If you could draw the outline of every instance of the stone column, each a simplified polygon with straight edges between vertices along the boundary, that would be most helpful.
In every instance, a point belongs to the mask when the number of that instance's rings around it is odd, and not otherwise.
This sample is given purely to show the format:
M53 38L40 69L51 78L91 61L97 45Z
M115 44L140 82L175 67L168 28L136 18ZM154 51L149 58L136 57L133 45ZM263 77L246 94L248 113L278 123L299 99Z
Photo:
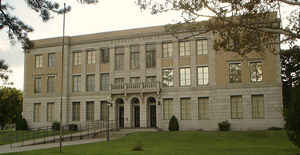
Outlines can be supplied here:
M197 87L197 71L196 62L197 56L196 45L196 41L194 40L192 41L191 42L191 63L190 61L191 67L191 76L190 74L191 78L190 76L191 80L191 87Z
M131 125L131 104L129 100L127 99L125 99L124 102L124 126L125 128L129 128L133 127Z
M100 101L94 101L94 117L95 119L93 120L100 120Z
M147 127L147 104L145 100L145 98L141 98L140 105L140 127L145 128Z
M96 64L95 79L95 90L97 93L100 89L100 77L101 79L100 75L99 71L100 73L100 52L98 48L96 51L96 62L95 66Z
M86 62L86 51L81 51L81 61L82 71L81 86L82 92L86 92L86 65L87 67Z
M179 66L178 68L179 64L179 43L180 42L176 41L174 42L173 43L173 65L174 63L173 67L174 65L173 69L174 83L174 87L179 87Z

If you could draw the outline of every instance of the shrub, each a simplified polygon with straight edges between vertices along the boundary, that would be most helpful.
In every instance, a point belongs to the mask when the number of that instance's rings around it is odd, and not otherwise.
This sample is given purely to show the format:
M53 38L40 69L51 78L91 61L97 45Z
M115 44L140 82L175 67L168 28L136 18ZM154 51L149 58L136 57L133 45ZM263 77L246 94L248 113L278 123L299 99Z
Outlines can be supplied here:
M271 127L267 129L273 131L279 130L282 130L282 128L278 127Z
M16 130L28 130L28 128L27 121L23 118L18 118L16 121Z
M178 131L179 130L179 126L177 118L173 115L170 120L169 123L169 131Z
M77 131L78 129L78 128L77 124L69 124L68 127L70 131Z
M230 129L231 124L230 124L228 120L224 121L223 121L219 123L218 122L219 130L222 131L229 131Z
M143 151L143 145L141 141L137 141L137 142L132 149L132 151Z
M52 130L56 130L56 131L60 130L60 122L53 122L52 125Z

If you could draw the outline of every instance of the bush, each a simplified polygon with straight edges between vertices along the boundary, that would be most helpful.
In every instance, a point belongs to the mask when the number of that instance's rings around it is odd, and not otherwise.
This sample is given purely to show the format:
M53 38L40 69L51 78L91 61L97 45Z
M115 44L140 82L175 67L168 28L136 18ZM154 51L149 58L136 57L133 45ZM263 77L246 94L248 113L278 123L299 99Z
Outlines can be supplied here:
M143 151L143 146L141 141L137 141L137 142L133 148L132 151Z
M231 124L230 124L228 120L224 121L223 121L219 123L218 122L219 130L222 131L229 131L230 129Z
M77 124L69 124L68 127L70 131L77 131L78 129L78 128Z
M179 130L179 126L177 118L173 115L170 120L169 123L169 131L178 131Z
M56 130L56 131L60 130L60 122L53 122L52 125L52 130Z
M16 130L28 130L28 128L27 121L23 118L18 118L16 121Z
M273 131L282 130L282 128L278 127L271 127L269 128L268 129L268 130Z

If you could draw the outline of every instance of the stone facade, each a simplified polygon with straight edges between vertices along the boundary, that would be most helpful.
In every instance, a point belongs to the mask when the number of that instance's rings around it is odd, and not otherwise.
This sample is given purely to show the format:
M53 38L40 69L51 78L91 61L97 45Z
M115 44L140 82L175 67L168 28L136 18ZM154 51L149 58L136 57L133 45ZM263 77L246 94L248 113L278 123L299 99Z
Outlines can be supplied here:
M179 45L180 39L191 34L187 32L178 34L176 38L171 34L166 33L163 26L152 27L78 36L66 37L64 52L62 62L62 38L43 39L34 41L34 48L25 52L24 98L23 109L23 114L31 127L51 125L53 121L47 121L47 103L51 102L55 103L55 115L54 120L60 120L60 104L62 98L63 124L73 123L78 124L87 122L86 103L90 101L94 101L94 120L101 120L101 103L110 97L113 104L109 109L110 113L109 119L117 121L119 126L124 128L149 127L156 127L167 130L169 120L164 118L164 99L172 99L172 114L178 118L180 130L195 130L199 129L210 130L217 130L219 121L229 120L233 130L259 130L268 128L273 126L282 127L284 123L282 116L282 102L279 55L267 51L262 55L255 52L251 53L245 58L230 52L215 51L213 47L215 37L211 32L197 37L190 38L191 46L190 56L179 56ZM263 80L259 82L250 82L249 62L260 61L263 65ZM263 105L264 117L259 119L253 119L252 104L252 95L263 95ZM228 63L237 61L241 63L241 83L229 83L229 70ZM231 119L231 96L242 96L242 117L238 119ZM130 69L130 45L139 45L139 69ZM146 44L155 44L155 67L146 68ZM208 119L200 120L199 116L198 97L208 97ZM115 70L115 47L125 47L123 70ZM198 66L208 66L208 85L197 85L197 70ZM162 84L162 69L173 69L173 80L174 86L165 88ZM182 120L181 98L189 98L191 106L191 119ZM179 68L190 68L190 86L180 87L180 79ZM196 40L207 39L208 54L202 55L197 54ZM101 90L100 77L102 73L108 73L110 86L109 90ZM73 121L72 102L80 102L80 121ZM162 43L172 42L172 57L162 57L163 48ZM47 75L55 75L55 92L47 92ZM91 74L95 75L95 91L87 92L87 76ZM100 48L109 48L109 63L101 63ZM72 75L80 75L80 92L73 92ZM90 49L96 51L96 64L87 64L87 53ZM34 103L41 103L40 121L34 121ZM48 67L48 53L56 53L56 67ZM34 93L35 79L37 76L42 78L41 93ZM35 55L43 55L43 67L35 68ZM74 65L73 52L81 52L80 65ZM125 84L118 89L114 88L116 78L124 78ZM139 77L142 82L137 85L130 83L130 77ZM145 82L148 76L155 77L157 82Z

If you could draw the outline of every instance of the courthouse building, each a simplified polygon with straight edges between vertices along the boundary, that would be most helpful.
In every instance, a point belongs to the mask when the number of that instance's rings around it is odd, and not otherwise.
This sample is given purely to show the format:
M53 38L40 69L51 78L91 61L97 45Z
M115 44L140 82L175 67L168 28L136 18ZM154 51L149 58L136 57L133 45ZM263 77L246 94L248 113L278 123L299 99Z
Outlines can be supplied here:
M210 32L202 35L186 38L190 33L179 33L175 36L165 31L164 26L151 27L65 37L64 53L62 57L62 37L55 38L35 40L33 48L25 52L24 92L23 115L28 122L30 127L35 127L51 125L53 121L59 121L61 93L62 97L63 124L78 124L90 121L107 120L106 100L111 97L112 106L109 107L109 120L115 120L119 128L151 128L155 127L167 130L169 119L174 115L178 118L180 130L217 130L219 122L227 120L231 123L233 130L259 130L275 126L282 127L284 123L282 116L282 100L279 55L267 51L258 53L254 52L242 57L232 52L216 51L213 47L216 36Z

